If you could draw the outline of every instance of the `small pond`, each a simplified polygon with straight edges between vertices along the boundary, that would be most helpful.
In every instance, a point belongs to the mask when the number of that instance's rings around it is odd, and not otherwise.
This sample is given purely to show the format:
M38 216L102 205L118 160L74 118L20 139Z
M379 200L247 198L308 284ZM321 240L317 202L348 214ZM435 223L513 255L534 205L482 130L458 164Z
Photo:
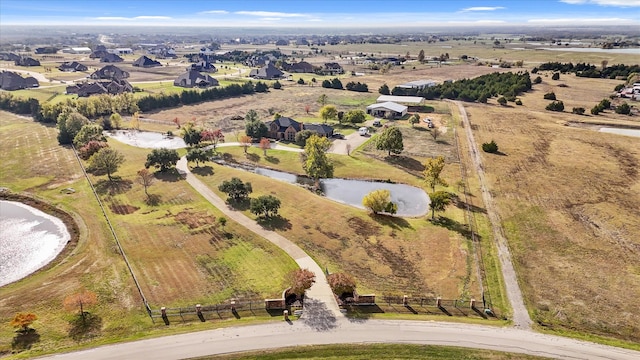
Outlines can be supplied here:
M152 149L157 148L162 148L175 149L186 148L187 146L183 139L179 136L172 136L170 137L163 133L145 131L125 130L118 130L114 131L109 131L105 132L106 136L113 138L123 143L133 146L143 148L148 148Z
M640 137L640 129L633 129L619 128L607 127L603 127L598 130L601 132L610 133L635 137Z
M425 191L419 188L403 184L397 184L359 180L337 179L320 179L320 185L321 189L326 197L335 201L359 208L364 209L362 202L363 197L374 190L383 189L389 190L391 194L391 200L397 204L398 208L397 215L407 217L416 217L425 215L429 208L429 198ZM301 178L293 174L262 168L254 168L253 172L275 179L291 183L297 183L304 182L309 183L309 179Z
M70 236L64 223L59 219L34 208L18 202L6 201L0 201L0 287L25 277L46 265L55 258L62 251L69 240Z

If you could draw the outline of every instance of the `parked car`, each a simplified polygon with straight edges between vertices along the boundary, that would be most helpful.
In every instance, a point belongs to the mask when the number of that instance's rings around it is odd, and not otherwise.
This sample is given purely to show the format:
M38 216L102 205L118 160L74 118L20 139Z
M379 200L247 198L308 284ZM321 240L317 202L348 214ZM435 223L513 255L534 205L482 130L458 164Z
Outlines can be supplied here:
M336 131L333 135L334 138L340 139L344 139L346 137L342 134L337 132Z
M378 118L374 119L373 123L372 125L376 127L378 127L382 126L381 123L380 119L376 119Z
M360 136L364 136L368 135L368 128L366 127L360 127L358 130L358 132Z

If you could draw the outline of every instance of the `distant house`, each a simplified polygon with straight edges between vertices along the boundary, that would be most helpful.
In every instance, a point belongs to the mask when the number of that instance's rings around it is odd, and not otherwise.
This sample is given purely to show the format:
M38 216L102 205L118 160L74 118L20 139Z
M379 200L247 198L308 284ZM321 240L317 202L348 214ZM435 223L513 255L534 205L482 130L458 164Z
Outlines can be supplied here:
M163 65L159 62L148 57L144 55L134 61L132 65L138 67L148 68L161 66Z
M72 62L65 62L59 66L58 67L59 70L65 72L87 71L88 70L87 66L77 62L78 61L74 61Z
M117 48L113 49L108 49L107 52L120 55L129 54L133 54L133 50L130 48Z
M300 62L291 64L286 64L285 68L287 72L296 73L313 73L314 71L314 66L307 62L303 61Z
M90 58L94 59L96 58L101 59L105 57L110 54L105 50L94 50L89 56Z
M384 95L380 95L377 99L377 103L392 102L413 106L421 105L425 99L423 97L413 96L406 96Z
M219 81L207 74L201 74L200 72L193 70L189 70L179 76L174 82L174 86L178 86L188 88L199 87L201 88L215 86L219 86Z
M191 65L187 70L191 70L201 72L206 72L213 73L218 71L218 70L211 62L204 60L202 60L192 64Z
M272 54L255 54L250 56L250 57L246 59L245 63L247 66L256 67L264 66L269 64L270 63L275 63L278 59L277 57Z
M285 46L289 44L287 40L280 39L275 42L276 47L277 46Z
M176 55L175 49L169 47L163 46L155 46L149 49L148 48L148 53L156 56L156 58L160 59L164 59L171 58L176 59L177 57L177 53Z
M129 77L129 73L120 69L114 65L107 65L91 74L90 77L92 79L104 79L121 80Z
M10 61L14 61L14 62L20 59L20 56L14 53L10 53L2 52L0 54L0 60Z
M266 123L268 130L267 137L279 140L291 141L295 141L295 137L297 133L303 130L309 130L321 136L328 137L333 136L334 129L330 126L325 124L309 124L301 123L289 117L281 117L277 119Z
M391 118L399 118L407 114L408 108L407 106L398 104L393 102L384 102L382 103L378 103L367 106L367 113L372 115L376 117Z
M59 50L58 48L50 46L46 46L48 47L39 47L35 49L35 53L38 54L56 54Z
M18 66L40 66L40 62L37 60L33 58L29 57L20 57L19 59L14 61L15 65Z
M397 87L407 89L417 89L421 90L426 88L435 86L436 82L432 80L415 80L417 81L413 81L398 85L397 86Z
M127 80L112 80L108 81L98 81L90 83L82 83L66 87L66 94L76 94L80 97L87 97L92 95L107 94L120 94L126 92L133 92L133 87Z
M331 63L325 63L323 68L322 68L321 72L326 75L330 75L343 74L344 70L340 64L333 62Z
M92 52L92 50L90 48L86 47L72 47L63 49L62 50L63 53L76 54L91 54Z
M124 59L115 54L111 53L106 53L100 58L100 62L113 63L122 62L123 60Z
M275 67L272 63L268 63L267 65L259 69L252 69L249 76L256 79L277 79L283 77L284 73Z
M39 85L38 81L33 77L28 77L24 78L15 72L3 71L0 74L0 89L9 91L22 89L29 88L38 87Z

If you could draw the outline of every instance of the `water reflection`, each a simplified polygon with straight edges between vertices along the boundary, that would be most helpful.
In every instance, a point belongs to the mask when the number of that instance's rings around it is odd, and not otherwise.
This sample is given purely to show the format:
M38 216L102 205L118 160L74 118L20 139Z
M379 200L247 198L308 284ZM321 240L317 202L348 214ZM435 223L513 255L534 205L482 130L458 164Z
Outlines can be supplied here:
M0 201L0 287L23 278L42 267L54 259L59 254L70 239L70 235L63 222L59 219L34 208L17 202L7 201Z

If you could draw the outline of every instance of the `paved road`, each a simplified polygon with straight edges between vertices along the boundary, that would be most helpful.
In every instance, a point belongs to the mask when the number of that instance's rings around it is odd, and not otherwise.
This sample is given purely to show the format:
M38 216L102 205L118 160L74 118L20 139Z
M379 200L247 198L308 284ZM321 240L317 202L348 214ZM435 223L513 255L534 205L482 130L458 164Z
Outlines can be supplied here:
M285 322L204 331L105 346L88 350L51 356L46 359L69 360L153 359L158 360L187 358L201 356L290 346L349 343L395 343L441 345L503 351L562 359L625 360L640 360L640 352L611 347L560 337L535 333L524 330L464 324L433 322L382 320L349 321L345 317L325 324L322 328L299 321L290 324Z
M186 175L186 181L207 200L227 216L249 230L271 242L280 248L295 260L299 267L308 269L315 274L315 284L305 293L304 312L303 317L305 321L321 323L331 319L343 317L332 291L327 282L324 271L315 261L298 246L281 235L275 232L264 229L253 220L241 213L231 208L205 184L194 176L189 170L186 157L182 157L176 165L177 169Z
M519 285L506 238L504 234L500 217L497 211L495 203L487 185L481 157L471 129L471 126L466 111L460 102L453 101L458 107L463 123L468 143L471 158L480 181L481 191L486 210L491 223L494 237L497 247L507 294L513 313L513 322L515 327L525 329L529 329L531 325L532 321L527 311Z

